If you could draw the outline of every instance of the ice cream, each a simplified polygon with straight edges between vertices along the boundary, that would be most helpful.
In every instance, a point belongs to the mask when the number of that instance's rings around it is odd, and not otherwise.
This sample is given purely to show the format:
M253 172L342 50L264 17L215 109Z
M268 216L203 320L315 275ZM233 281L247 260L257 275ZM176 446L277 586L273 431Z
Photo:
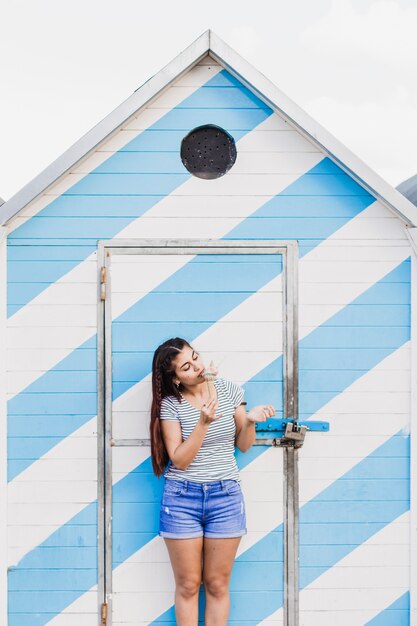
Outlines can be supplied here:
M209 398L211 399L216 396L214 385L214 380L216 379L218 372L218 368L215 366L213 361L211 361L207 369L204 371L203 376L206 381Z

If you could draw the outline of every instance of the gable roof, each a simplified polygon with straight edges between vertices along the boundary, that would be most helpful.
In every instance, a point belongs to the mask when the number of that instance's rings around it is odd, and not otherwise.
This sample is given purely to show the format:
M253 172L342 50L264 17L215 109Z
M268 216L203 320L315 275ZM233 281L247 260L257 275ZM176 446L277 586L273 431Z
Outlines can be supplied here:
M417 226L417 207L381 177L283 93L270 81L210 30L207 30L188 47L166 66L146 82L120 105L74 144L49 166L0 207L0 226L6 224L25 207L83 159L103 141L120 128L132 115L145 106L163 90L193 67L208 54L252 91L272 109L283 117L305 137L312 142L357 182L398 216L409 226Z

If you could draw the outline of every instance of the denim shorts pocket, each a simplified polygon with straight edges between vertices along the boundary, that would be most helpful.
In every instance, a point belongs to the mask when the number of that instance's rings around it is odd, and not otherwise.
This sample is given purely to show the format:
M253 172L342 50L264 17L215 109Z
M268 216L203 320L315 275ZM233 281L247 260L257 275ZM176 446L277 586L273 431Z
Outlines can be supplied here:
M181 481L171 480L166 480L163 493L162 500L166 497L173 497L182 495L185 489L185 483L181 485Z
M241 492L241 488L240 483L234 480L228 480L225 484L226 490L229 495L233 495L242 493Z

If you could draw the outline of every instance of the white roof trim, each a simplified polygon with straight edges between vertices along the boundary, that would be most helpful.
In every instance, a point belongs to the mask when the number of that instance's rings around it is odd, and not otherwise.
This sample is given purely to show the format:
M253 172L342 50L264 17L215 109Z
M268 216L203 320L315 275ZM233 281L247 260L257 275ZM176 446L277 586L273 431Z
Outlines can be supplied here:
M410 226L417 226L417 207L375 172L282 92L270 81L211 31L207 30L164 68L144 84L125 101L71 147L55 161L11 198L0 207L0 225L8 222L20 211L78 163L101 142L115 132L130 117L196 64L208 53L273 109L279 113L302 134L314 143L342 169Z

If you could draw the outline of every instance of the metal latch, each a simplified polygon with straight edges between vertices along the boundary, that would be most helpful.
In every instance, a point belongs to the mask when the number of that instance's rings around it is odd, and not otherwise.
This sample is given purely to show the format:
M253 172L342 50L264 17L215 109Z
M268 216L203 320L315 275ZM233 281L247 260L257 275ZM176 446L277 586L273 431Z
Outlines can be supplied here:
M294 447L301 447L303 444L308 427L305 425L301 425L296 422L287 422L284 434L284 439L294 441Z
M287 418L283 419L271 419L264 423L256 424L257 437L254 445L270 445L276 447L294 447L299 448L303 445L305 437L307 431L329 432L329 423L322 421L315 421L311 420L300 422L292 418Z

